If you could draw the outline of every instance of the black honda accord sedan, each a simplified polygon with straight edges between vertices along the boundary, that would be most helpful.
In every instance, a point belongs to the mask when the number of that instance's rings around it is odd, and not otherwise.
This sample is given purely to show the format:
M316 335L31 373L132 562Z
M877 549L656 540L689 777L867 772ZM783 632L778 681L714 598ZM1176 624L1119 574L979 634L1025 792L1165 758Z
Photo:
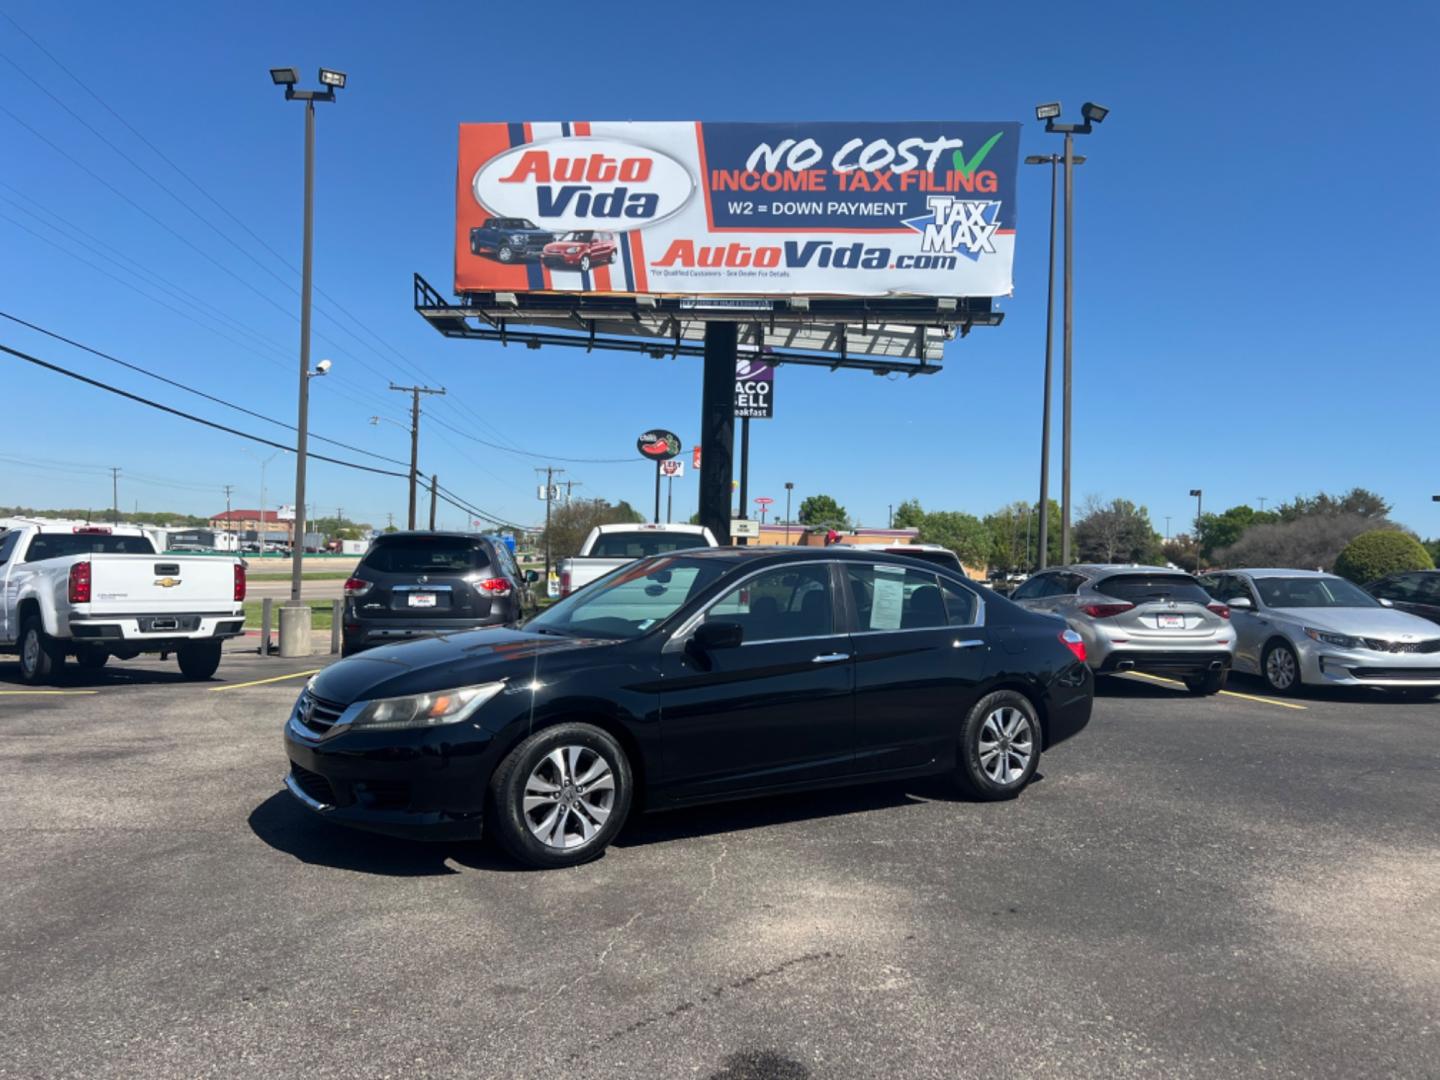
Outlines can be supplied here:
M379 648L333 664L306 685L285 727L289 791L309 809L335 822L403 836L443 838L478 836L483 826L517 859L542 868L572 865L600 855L635 806L660 810L705 801L939 773L952 774L963 792L979 800L1013 798L1033 776L1042 750L1080 731L1090 718L1094 686L1079 637L1054 618L1029 612L947 570L907 558L860 549L749 548L695 550L646 558L622 567L550 608L520 630L476 630Z

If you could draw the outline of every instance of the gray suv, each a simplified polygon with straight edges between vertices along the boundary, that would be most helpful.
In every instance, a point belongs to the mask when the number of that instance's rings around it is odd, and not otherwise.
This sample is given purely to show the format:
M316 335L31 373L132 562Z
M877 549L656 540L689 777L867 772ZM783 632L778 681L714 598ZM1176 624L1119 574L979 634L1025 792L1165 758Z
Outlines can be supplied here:
M1049 569L1029 578L1009 598L1031 611L1052 614L1064 619L1084 640L1089 665L1097 673L1145 672L1180 677L1191 694L1210 695L1222 689L1235 655L1235 637L1228 607L1213 600L1193 576L1173 569L1138 565L1084 564Z

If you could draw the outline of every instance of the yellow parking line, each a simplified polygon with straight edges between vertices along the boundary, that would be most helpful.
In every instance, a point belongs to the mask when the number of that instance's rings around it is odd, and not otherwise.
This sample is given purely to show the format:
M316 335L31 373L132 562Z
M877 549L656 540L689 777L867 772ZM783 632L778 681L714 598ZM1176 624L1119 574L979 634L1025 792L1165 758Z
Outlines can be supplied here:
M1218 692L1225 696L1288 708L1295 710L1306 711L1308 707L1295 703L1228 690L1222 690ZM1176 680L1141 672L1126 672L1130 676L1183 687L1183 682Z
M77 695L93 695L100 692L96 690L0 690L0 696L54 696Z
M317 673L322 669L312 669L298 672L245 682L230 684L209 688L211 692L219 692L267 684L296 678L309 676Z

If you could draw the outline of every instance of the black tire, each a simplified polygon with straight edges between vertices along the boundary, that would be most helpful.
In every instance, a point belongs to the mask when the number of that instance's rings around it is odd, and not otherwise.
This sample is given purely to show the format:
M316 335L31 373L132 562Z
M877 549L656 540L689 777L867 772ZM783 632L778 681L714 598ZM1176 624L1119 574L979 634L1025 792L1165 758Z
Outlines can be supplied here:
M1390 693L1402 701L1421 702L1433 700L1440 693L1440 689L1428 687L1407 687L1394 689Z
M956 776L958 786L964 795L983 802L1015 798L1033 776L1039 761L1042 741L1042 730L1034 705L1022 694L1007 689L991 693L977 702L966 717L961 727ZM1020 769L1013 769L1021 750L1029 750ZM1003 755L1002 764L996 763L995 754ZM1003 734L1008 728L1012 733L1008 738ZM1002 738L987 738L998 732Z
M579 263L579 268L580 272L585 273L591 269L591 261L589 255L587 254L581 256Z
M507 245L502 245L497 251L497 259L503 263L512 263L514 259L513 249Z
M22 622L20 636L20 680L27 685L40 685L48 683L60 672L64 663L64 652L58 648L54 640L43 631L43 624L38 616L31 615Z
M633 778L627 756L615 739L601 729L585 723L567 723L547 728L524 740L497 767L490 781L487 831L519 862L537 868L559 868L577 865L599 857L623 825L633 800ZM555 803L558 821L555 834L562 844L575 839L573 846L565 847L544 842L531 828L541 828L549 818L544 803L527 811L524 805L533 774L540 783L549 783L552 776L559 781ZM578 748L579 778L589 775L595 762L602 761L607 773L596 777L590 789L574 783L568 751ZM610 791L603 821L595 821L591 801L580 798L588 791L593 799L604 801L606 791ZM552 757L558 751L567 771L556 772ZM585 827L595 828L587 839L582 836ZM613 787L604 787L607 776Z
M1261 675L1272 693L1283 695L1297 695L1303 690L1298 657L1294 649L1286 640L1276 640L1268 644L1263 652L1261 664ZM1293 673L1290 681L1286 682L1283 676L1285 670Z
M221 658L221 641L197 641L183 644L177 652L177 659L180 670L188 680L205 680L211 678L218 668Z
M76 662L81 669L88 671L97 671L105 667L110 655L106 650L91 646L80 649L76 654Z
M1184 676L1183 680L1188 692L1195 696L1212 696L1218 693L1224 688L1228 675L1228 668L1217 672L1208 671Z

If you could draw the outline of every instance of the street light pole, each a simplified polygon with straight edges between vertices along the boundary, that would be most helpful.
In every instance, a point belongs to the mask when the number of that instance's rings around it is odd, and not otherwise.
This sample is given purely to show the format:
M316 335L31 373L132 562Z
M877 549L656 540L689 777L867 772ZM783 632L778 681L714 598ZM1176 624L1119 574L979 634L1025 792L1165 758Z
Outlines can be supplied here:
M785 544L789 546L790 534L791 512L791 500L794 486L793 482L785 482L784 486L786 491L785 540Z
M1190 489L1190 495L1197 499L1197 508L1194 533L1197 550L1196 557L1196 574L1200 573L1202 568L1201 563L1201 553L1200 546L1202 507L1203 493L1202 489Z
M321 68L320 76L324 91L297 91L298 73L292 68L271 69L272 82L285 87L286 100L302 100L305 105L305 140L301 311L295 494L295 518L293 526L291 587L290 599L281 611L280 656L310 655L311 650L309 609L301 602L304 551L309 382L312 375L309 363L313 252L314 106L317 101L334 102L336 89L345 86L346 76L342 73ZM328 360L312 374L323 374L330 369Z

